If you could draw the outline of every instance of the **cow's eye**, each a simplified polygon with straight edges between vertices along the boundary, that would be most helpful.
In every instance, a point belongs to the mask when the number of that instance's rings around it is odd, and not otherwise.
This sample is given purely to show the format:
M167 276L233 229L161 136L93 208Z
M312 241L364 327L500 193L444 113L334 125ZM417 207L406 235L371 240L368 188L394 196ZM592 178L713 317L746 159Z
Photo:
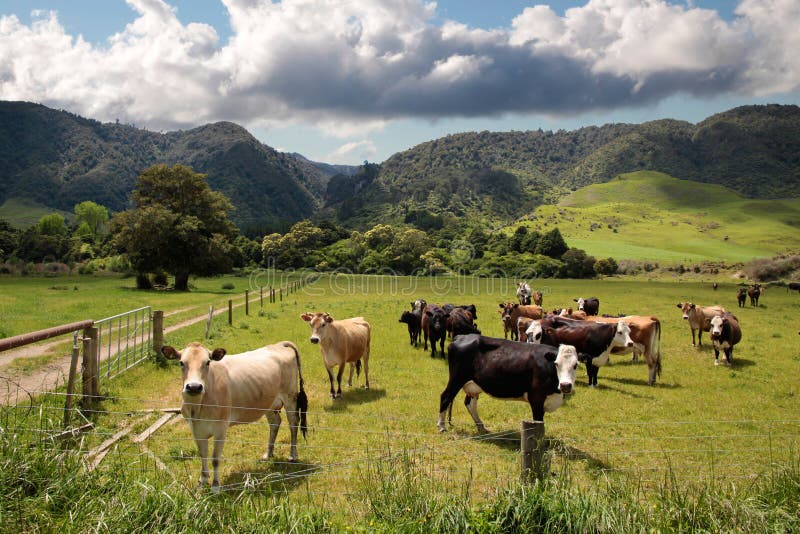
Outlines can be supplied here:
M183 365L185 365L183 361L179 361L180 366L183 367L185 366Z
M573 367L574 370L578 368L578 364L576 363Z
M211 360L208 360L207 359L206 364L207 367L210 366Z

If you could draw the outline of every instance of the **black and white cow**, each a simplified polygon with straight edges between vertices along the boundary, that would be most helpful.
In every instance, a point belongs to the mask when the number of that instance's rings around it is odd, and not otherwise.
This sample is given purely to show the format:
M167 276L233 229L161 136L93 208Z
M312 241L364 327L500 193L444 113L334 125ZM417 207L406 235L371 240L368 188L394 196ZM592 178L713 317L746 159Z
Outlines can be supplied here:
M734 346L742 339L741 329L737 319L732 313L726 313L721 315L715 315L711 320L711 326L710 335L713 344L715 355L715 365L719 365L719 353L721 349L724 353L726 363L730 366L733 362L733 352Z
M592 297L586 298L581 297L576 299L572 299L578 304L578 310L583 311L588 315L594 316L599 314L599 301L596 297Z
M611 350L616 347L634 347L634 342L630 336L631 329L622 319L616 323L599 323L570 319L558 316L550 316L541 320L540 326L542 331L540 342L544 344L554 345L565 344L575 346L579 352L591 356L585 362L590 386L597 386L597 376L600 367L608 363Z
M527 344L472 334L456 337L448 348L449 381L440 398L440 412L437 426L440 432L445 432L445 417L459 390L463 388L467 396L465 403L480 433L487 430L477 413L477 397L483 392L500 399L526 401L530 404L534 421L543 421L544 413L554 411L564 403L564 396L572 392L575 380L575 373L579 360L584 357L578 354L574 347L563 345L557 348L552 346Z

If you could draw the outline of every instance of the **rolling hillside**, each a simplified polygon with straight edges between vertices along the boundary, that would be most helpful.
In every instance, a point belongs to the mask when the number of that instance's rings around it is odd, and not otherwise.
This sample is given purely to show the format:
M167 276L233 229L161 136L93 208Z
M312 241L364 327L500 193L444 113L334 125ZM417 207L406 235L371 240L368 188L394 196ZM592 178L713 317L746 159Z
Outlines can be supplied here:
M800 248L800 199L766 200L749 199L725 187L677 179L661 173L642 171L622 175L606 183L591 185L573 192L556 205L540 206L524 224L531 229L545 231L557 226L570 246L581 248L593 256L688 263L702 261L746 262L756 257L765 257Z

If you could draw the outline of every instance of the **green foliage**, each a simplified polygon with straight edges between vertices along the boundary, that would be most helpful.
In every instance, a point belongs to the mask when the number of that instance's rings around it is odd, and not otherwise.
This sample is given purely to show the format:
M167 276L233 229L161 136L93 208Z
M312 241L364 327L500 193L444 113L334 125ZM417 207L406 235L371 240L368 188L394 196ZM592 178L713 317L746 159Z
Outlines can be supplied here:
M590 278L595 276L594 266L596 262L595 258L587 255L585 251L577 248L570 248L560 257L563 264L560 275L565 278Z
M140 273L165 270L175 275L175 289L187 291L189 274L208 275L228 272L232 269L231 252L233 247L231 241L236 229L226 215L233 207L222 193L211 191L203 175L194 173L189 167L157 165L145 171L140 177L133 195L134 209L118 213L112 221L112 231L121 250L127 252L135 269Z
M35 230L40 234L46 236L65 236L67 233L67 229L65 220L63 216L57 213L52 213L42 217L36 225Z
M74 206L74 211L76 216L76 220L82 225L86 225L94 236L100 233L105 229L109 219L109 214L107 208L91 201L84 201Z
M598 274L605 275L613 275L617 273L619 267L617 263L614 258L608 257L610 258L602 258L596 261L593 266L594 271Z
M561 258L566 251L567 253L568 247L557 226L543 235L536 241L535 253L538 254L555 258Z

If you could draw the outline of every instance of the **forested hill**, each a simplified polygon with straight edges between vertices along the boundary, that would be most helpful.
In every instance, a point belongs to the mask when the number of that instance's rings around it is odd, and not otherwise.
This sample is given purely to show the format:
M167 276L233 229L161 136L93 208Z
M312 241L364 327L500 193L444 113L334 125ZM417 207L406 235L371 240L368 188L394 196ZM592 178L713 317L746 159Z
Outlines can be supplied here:
M796 106L744 106L710 117L698 124L666 119L639 124L612 124L569 131L475 132L456 134L427 142L394 155L380 165L370 164L357 168L314 163L299 155L279 152L261 143L240 126L222 121L185 131L158 133L123 124L102 123L35 104L20 102L0 102L0 204L10 198L30 199L46 206L69 211L82 200L93 200L115 211L125 209L139 173L154 163L185 164L208 176L211 187L228 194L237 209L232 215L237 224L251 235L287 228L293 222L310 217L330 217L353 226L370 227L378 223L407 223L423 228L436 228L452 218L480 223L507 223L543 203L554 202L570 191L588 184L607 182L619 174L641 170L656 170L678 178L725 185L751 198L795 197L800 189L800 109Z
M125 209L137 177L146 168L157 163L190 165L195 171L207 174L212 188L222 191L230 197L236 208L232 216L241 227L255 229L282 227L313 214L325 189L328 176L314 165L277 151L261 143L240 126L225 121L189 130L163 134L120 124L102 123L72 114L25 102L0 102L0 203L11 197L32 199L46 206L71 211L74 205L84 200L93 200L115 211Z
M411 222L421 217L429 219L432 214L459 216L469 214L490 219L503 219L528 212L531 205L556 200L561 194L589 184L605 182L622 173L640 170L656 170L679 178L724 185L752 198L796 197L800 188L800 110L797 106L769 105L740 107L710 117L698 124L666 119L639 124L613 124L570 131L474 132L451 135L424 143L394 155L382 164L374 179L354 196L335 204L340 219L361 224L378 213L390 214L390 220Z

